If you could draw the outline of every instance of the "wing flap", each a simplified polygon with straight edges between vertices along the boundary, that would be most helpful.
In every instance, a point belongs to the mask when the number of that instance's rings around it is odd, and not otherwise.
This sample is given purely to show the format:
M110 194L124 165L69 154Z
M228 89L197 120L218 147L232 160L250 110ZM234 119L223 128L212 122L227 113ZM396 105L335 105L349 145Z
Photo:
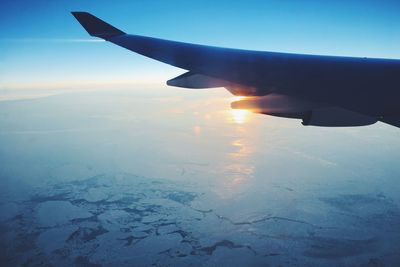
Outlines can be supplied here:
M348 110L338 107L327 107L315 109L309 112L303 119L302 125L322 126L329 127L349 127L370 125L376 123L377 119L373 117L364 115L359 113Z
M312 102L289 96L276 94L270 94L270 95L259 97L250 97L250 98L234 102L230 105L235 109L247 109L256 113L288 118L295 118L302 119L302 124L306 125L332 127L344 127L370 125L378 121L375 117L368 116L342 108L316 102Z

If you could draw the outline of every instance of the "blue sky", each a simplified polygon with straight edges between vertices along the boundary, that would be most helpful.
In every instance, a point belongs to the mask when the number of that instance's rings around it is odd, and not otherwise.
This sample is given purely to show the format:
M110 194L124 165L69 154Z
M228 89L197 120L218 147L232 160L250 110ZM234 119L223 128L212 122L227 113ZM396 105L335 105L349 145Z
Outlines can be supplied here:
M181 73L181 70L150 60L118 47L104 42L94 42L71 15L69 11L88 11L129 33L182 41L220 46L249 49L318 54L396 58L400 58L400 3L396 1L205 1L30 1L3 1L0 5L0 89L51 87L78 87L84 84L110 84L117 83L140 84L147 83L162 84L168 79Z

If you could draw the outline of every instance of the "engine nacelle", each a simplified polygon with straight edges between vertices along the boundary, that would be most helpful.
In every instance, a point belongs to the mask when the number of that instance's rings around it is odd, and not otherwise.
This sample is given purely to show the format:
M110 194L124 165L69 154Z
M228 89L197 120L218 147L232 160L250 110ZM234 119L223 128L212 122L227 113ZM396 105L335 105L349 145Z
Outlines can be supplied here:
M190 71L179 76L167 81L167 85L171 86L187 88L194 89L206 89L210 88L223 87L229 85L229 82L219 79L195 73L194 73Z

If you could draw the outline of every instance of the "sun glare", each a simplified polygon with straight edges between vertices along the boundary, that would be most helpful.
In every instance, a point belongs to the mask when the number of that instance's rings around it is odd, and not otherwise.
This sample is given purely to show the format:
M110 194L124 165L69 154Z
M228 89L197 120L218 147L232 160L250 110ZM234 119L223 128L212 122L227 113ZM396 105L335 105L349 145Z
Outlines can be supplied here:
M249 111L244 109L231 109L232 120L236 123L239 124L241 124L247 121L249 113Z
M231 113L232 121L238 124L242 124L246 122L248 119L250 113L251 112L245 109L231 109L230 111ZM236 96L230 101L233 102L242 100L246 98L245 96Z

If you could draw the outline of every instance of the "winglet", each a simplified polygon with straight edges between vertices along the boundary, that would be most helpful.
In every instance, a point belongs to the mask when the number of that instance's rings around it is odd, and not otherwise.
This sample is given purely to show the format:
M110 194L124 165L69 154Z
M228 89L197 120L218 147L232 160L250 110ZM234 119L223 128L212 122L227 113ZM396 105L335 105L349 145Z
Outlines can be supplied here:
M72 14L85 29L91 36L94 36L108 40L106 39L116 36L125 34L126 33L118 29L98 18L87 12L71 12Z

